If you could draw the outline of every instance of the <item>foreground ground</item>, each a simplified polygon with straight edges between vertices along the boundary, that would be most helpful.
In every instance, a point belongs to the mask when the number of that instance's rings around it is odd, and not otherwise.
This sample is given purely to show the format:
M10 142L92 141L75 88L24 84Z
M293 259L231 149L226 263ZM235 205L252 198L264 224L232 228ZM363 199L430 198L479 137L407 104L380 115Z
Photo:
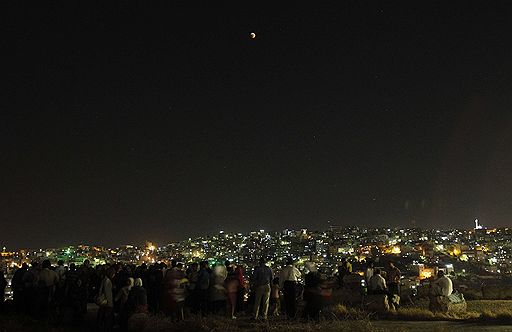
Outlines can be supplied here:
M426 302L419 301L412 306L405 307L391 315L378 317L358 309L338 306L325 313L320 323L301 320L295 321L288 321L280 317L273 317L265 322L252 320L249 316L242 316L235 320L222 317L214 316L203 319L191 316L186 322L176 323L165 317L158 316L148 317L139 317L132 322L134 327L141 331L266 331L277 331L281 332L292 331L366 331L370 332L379 331L452 331L456 330L473 331L512 331L512 301L468 301L468 312L459 316L441 315L435 315L425 309ZM90 331L95 330L95 316L97 307L91 303L85 324L78 328L68 325L57 327L48 327L27 317L12 315L0 315L0 332L21 331Z

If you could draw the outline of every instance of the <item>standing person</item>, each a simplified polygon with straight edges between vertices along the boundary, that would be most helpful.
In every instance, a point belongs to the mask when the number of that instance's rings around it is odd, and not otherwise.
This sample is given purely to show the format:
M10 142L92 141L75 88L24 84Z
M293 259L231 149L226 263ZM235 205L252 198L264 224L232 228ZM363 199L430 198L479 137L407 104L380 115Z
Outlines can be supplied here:
M188 290L187 302L186 304L191 308L191 312L195 314L199 311L198 306L198 298L196 290L196 286L199 272L199 267L198 263L194 262L195 263L190 264L186 271L186 278L188 279L187 292Z
M238 288L237 292L236 311L237 313L246 311L245 310L245 297L247 292L248 284L246 279L244 275L245 271L245 269L242 265L238 265L235 269L235 273L237 274L238 278Z
M163 277L162 269L161 264L155 263L149 267L147 274L147 280L146 287L148 302L148 308L151 314L156 314L159 310L159 305L160 289Z
M22 268L17 269L14 274L11 282L13 293L13 297L15 310L19 313L23 311L25 306L24 305L25 294L24 293L24 285L23 278L24 280L24 275L28 270L28 265L24 262L21 267Z
M343 281L345 276L351 274L352 272L352 266L350 262L344 257L341 259L341 263L338 267L338 284L341 289L345 285Z
M373 276L374 272L374 264L372 261L368 261L367 264L367 266L364 272L364 276L367 284L372 276Z
M64 261L62 260L58 260L57 265L56 269L55 267L55 272L56 272L59 278L59 281L62 285L65 278L66 269L64 266Z
M134 279L130 277L129 276L126 280L126 284L118 291L114 299L114 303L115 307L117 313L122 313L124 310L124 306L125 306L128 299L128 296L131 289L134 285Z
M226 297L225 280L227 276L227 270L225 266L226 265L218 264L213 266L212 271L210 278L209 301L211 305L211 309L213 313L217 313L225 311L227 299Z
M24 297L25 309L28 314L35 316L38 310L38 286L40 266L36 260L31 263L31 268L23 275L24 293Z
M387 281L389 292L392 295L400 295L400 291L399 287L401 276L401 271L395 266L393 262L388 262L389 268L387 275Z
M164 312L177 320L184 320L183 306L185 299L185 287L183 281L185 278L185 273L183 270L183 264L176 262L172 268L166 271L163 281L163 285L164 289L162 301L162 308Z
M280 300L280 295L279 278L275 277L272 282L271 288L271 292L270 303L272 310L272 315L276 317L280 315L281 306L280 304L281 298Z
M41 268L42 267L41 271L39 273L38 290L39 296L39 310L42 317L46 319L48 316L53 306L55 290L59 282L59 278L56 272L51 269L51 262L47 259L42 262Z
M301 277L301 273L293 264L293 260L289 257L286 262L286 265L281 272L279 279L280 281L280 288L283 289L283 294L285 307L285 311L288 318L294 318L296 314L297 309L296 296L296 287L298 282Z
M235 314L236 305L237 301L237 294L239 286L239 279L237 274L234 269L231 265L227 267L228 274L225 281L225 287L227 295L227 313L232 319L236 319Z
M147 312L147 295L146 290L142 287L143 283L141 278L135 278L133 285L130 289L127 298L127 300L121 311L119 317L119 321L122 332L128 330L128 321L130 317L134 314L144 313L145 315Z
M83 312L86 313L87 311L87 302L93 298L94 294L97 294L98 290L99 289L95 287L102 281L98 280L96 284L95 279L96 271L91 265L90 261L87 258L83 263L80 270L82 284L84 288L85 292L85 301L81 304Z
M97 321L98 327L100 331L108 331L112 330L114 323L114 315L113 308L114 304L113 297L113 287L112 280L115 275L115 270L110 266L106 271L99 288L98 298L106 300L102 303L98 303L99 307L97 315Z
M86 290L84 286L80 277L80 273L76 267L74 263L71 263L68 270L65 275L64 298L64 305L71 309L73 322L77 323L81 321L83 317L82 303L86 301Z
M203 260L200 264L200 268L197 281L196 287L198 299L199 306L199 310L202 316L206 316L207 312L208 304L208 291L210 284L210 275L208 267L208 262Z
M57 266L54 270L58 277L58 283L55 292L55 306L59 309L59 313L62 313L62 309L64 309L64 302L65 280L65 274L67 270L64 266L64 261L62 260L58 260L57 265Z
M320 311L322 307L321 284L321 280L320 275L316 267L313 262L308 262L306 266L308 271L305 277L305 283L304 300L306 301L305 310L304 314L307 319L313 319L319 322L320 316Z
M134 286L130 290L124 312L122 313L120 321L122 330L127 330L128 321L131 316L135 314L147 314L148 310L147 293L143 286L143 282L141 278L136 278L134 282Z
M3 304L5 300L5 290L7 286L7 282L5 277L3 271L0 270L0 313L3 309Z
M270 292L270 285L273 278L273 273L271 268L266 265L266 258L261 257L259 261L259 266L255 268L252 279L253 287L255 290L254 317L256 319L258 319L260 314L260 307L263 306L263 311L262 316L265 321L267 318L269 304Z
M143 288L143 283L141 278L136 278L134 282L134 286L131 288L126 305L128 312L132 313L147 313L147 293L144 287Z

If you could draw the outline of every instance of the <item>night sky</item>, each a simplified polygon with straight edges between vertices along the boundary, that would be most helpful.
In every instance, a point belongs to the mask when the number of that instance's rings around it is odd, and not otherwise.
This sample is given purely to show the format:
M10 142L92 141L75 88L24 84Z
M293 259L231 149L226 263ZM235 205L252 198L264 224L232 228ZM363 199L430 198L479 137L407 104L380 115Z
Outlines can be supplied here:
M51 2L24 4L14 1L1 4L2 54L2 82L0 122L0 244L10 247L38 247L82 243L116 245L151 240L161 244L221 230L241 232L260 229L308 228L322 230L330 224L371 226L472 227L475 217L488 227L512 226L512 7L499 2L444 2L351 1L311 2L303 6L281 2L185 2L191 6L160 6L153 2L108 2L107 7Z

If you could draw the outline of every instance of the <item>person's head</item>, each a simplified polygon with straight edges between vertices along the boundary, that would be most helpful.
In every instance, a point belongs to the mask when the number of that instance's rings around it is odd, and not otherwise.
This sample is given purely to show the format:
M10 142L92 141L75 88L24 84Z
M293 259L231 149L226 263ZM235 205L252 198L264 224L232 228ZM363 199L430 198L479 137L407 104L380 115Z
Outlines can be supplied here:
M42 262L42 267L43 269L48 268L48 270L51 266L50 260L47 259Z
M31 267L35 269L37 269L39 266L39 262L35 261L32 261L31 263Z
M266 258L262 256L263 257L260 257L259 261L259 265L261 266L265 265L267 260L266 259Z
M231 261L227 260L226 260L224 264L226 267L230 266L231 265Z
M394 268L395 267L394 262L390 261L389 260L388 264L390 268Z
M171 268L173 268L177 266L178 262L174 259L172 260L171 261Z
M344 256L341 260L342 263L345 263L347 261L345 257Z
M134 279L132 277L128 277L130 278L127 278L126 285L127 286L130 288L134 286Z
M85 267L89 267L90 266L90 262L87 258L86 260L84 260L83 264Z
M437 274L437 277L440 278L444 276L445 274L444 270L439 270Z
M289 256L286 260L286 265L293 265L293 263L294 263L292 258L290 257Z
M208 269L208 262L206 261L201 261L200 264L200 268L203 269Z
M196 262L192 262L194 263L190 264L189 268L193 271L197 271L198 267L198 263Z
M279 285L279 277L275 277L272 281L272 284L275 285Z
M134 286L138 287L142 287L143 283L142 285L142 279L140 278L136 278L134 282Z
M114 277L116 272L114 268L113 267L109 267L106 271L104 275L110 279L112 279Z
M381 274L381 270L378 268L377 267L374 271L375 276L376 275L380 275Z
M230 266L226 266L228 267L226 268L228 273L234 273L235 270L233 266L232 265L228 265Z
M69 266L69 268L71 271L75 270L76 266L75 263L71 263Z
M317 272L317 268L314 262L309 261L304 264L305 268L308 272L308 273L310 272L314 273Z
M176 265L176 268L180 270L183 268L183 263L182 262L178 262Z
M28 270L28 264L26 263L22 263L22 264L21 268L26 270L27 268Z
M63 266L64 265L64 261L62 260L58 260L57 265L59 266Z

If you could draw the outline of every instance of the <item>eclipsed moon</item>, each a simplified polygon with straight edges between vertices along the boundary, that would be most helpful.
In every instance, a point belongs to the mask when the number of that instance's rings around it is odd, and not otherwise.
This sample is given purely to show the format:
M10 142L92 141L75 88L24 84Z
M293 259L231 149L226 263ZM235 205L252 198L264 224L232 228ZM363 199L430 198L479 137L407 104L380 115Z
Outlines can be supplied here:
M253 39L257 38L256 37L256 34L253 32L250 33L250 38Z

